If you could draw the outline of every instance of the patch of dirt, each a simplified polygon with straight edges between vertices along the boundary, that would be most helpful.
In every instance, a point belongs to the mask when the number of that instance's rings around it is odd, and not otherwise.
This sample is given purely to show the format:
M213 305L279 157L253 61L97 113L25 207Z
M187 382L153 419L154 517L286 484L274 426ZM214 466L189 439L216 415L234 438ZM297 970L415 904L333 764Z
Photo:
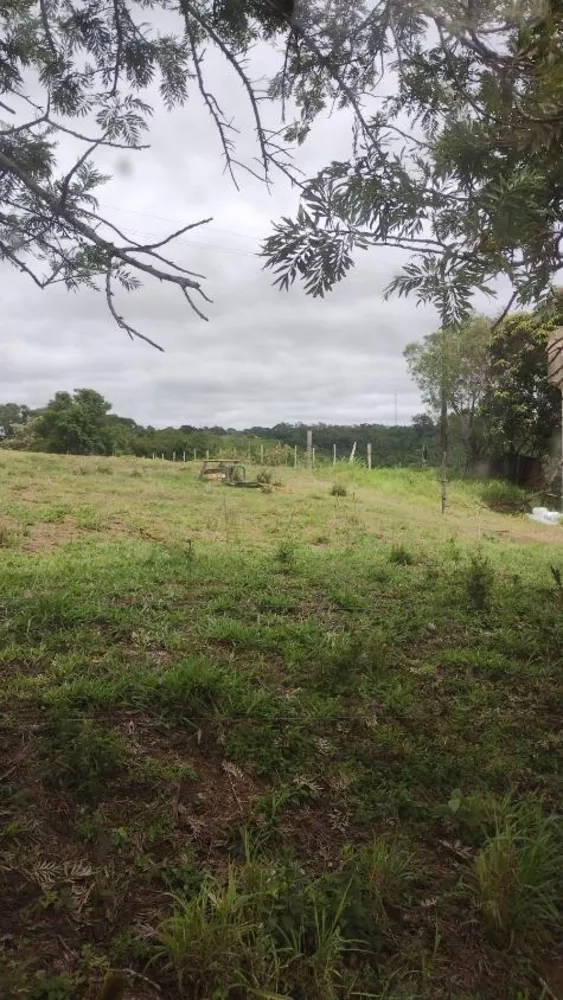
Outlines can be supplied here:
M83 948L93 949L97 957L91 980L99 988L105 964L116 964L111 950L116 937L129 935L138 943L152 940L155 929L171 910L170 886L165 879L183 865L188 844L203 868L223 874L253 802L263 791L263 785L227 760L212 739L179 728L169 730L141 712L103 712L98 721L118 732L129 745L130 765L121 777L107 782L96 798L87 802L46 785L37 736L45 730L44 719L24 710L0 729L0 759L11 763L2 776L0 812L5 835L0 844L0 870L4 902L0 914L0 959L10 970L43 971L49 976L84 972ZM127 998L142 1000L159 994L133 969ZM165 768L192 767L194 778L169 779ZM163 769L163 779L144 771L142 765L156 761ZM73 997L91 997L91 986L85 982L77 987ZM9 997L24 996L16 986Z
M81 539L86 534L83 530L79 529L73 520L69 518L60 521L39 523L28 528L28 534L22 539L21 550L30 553L47 550Z

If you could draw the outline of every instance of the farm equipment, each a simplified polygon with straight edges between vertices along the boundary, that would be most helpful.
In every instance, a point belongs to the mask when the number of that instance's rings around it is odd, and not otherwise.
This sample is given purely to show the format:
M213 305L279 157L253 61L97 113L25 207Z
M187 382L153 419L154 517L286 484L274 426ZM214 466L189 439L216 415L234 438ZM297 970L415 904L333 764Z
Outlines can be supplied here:
M250 481L246 479L246 470L244 465L234 460L219 459L221 460L206 460L203 464L199 476L200 479L206 481L220 481L227 486L249 488L260 488L261 484L257 481Z

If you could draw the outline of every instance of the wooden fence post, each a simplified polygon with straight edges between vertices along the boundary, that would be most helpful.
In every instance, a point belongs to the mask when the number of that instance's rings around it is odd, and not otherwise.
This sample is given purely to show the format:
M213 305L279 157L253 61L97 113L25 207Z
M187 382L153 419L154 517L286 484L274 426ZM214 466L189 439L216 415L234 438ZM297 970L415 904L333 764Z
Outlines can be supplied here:
M353 444L352 450L350 455L349 462L352 463L354 462L357 444L356 440Z
M297 449L297 445L295 445L294 448L294 468L297 468L298 460Z
M371 471L372 465L372 444L368 441L367 448L367 457L368 469L370 469Z
M307 430L307 467L310 471L312 469L313 461L313 437L312 430Z
M337 448L336 444L333 444L333 465L335 465L337 460Z

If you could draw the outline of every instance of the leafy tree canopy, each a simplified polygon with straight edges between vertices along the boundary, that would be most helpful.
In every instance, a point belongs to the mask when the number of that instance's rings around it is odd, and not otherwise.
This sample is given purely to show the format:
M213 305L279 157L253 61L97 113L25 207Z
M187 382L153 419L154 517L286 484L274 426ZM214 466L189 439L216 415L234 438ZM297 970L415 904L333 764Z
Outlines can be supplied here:
M13 426L25 423L28 418L30 411L27 406L13 403L0 404L0 426L4 427L6 435L9 436L13 433Z
M561 396L559 390L548 381L547 350L549 333L563 324L563 290L556 290L543 307L532 313L521 313L510 316L499 326L490 348L490 370L489 385L483 401L482 411L486 424L490 452L497 455L515 455L522 454L537 457L549 455L553 448L553 437L561 420Z
M486 454L492 457L524 455L530 457L545 457L552 452L553 435L559 424L561 411L560 392L548 380L548 344L550 332L563 324L563 289L554 289L543 304L532 312L517 312L506 317L495 327L484 317L474 316L458 328L445 328L407 346L404 352L411 375L433 415L441 413L443 399L447 409L449 430L464 443L468 461L472 464Z
M459 435L465 444L468 460L471 465L479 457L483 446L482 426L479 418L481 406L488 386L490 361L488 350L492 335L490 322L486 317L474 315L459 327L447 327L407 346L404 353L410 373L421 393L423 400L435 416L441 413L442 406L455 417L449 424L456 423Z
M322 295L351 268L356 250L378 245L393 246L410 251L412 255L387 292L415 293L419 301L435 303L445 327L467 316L474 289L493 295L492 280L504 275L514 289L506 311L515 301L524 304L541 299L562 262L563 228L563 175L561 169L563 126L563 0L385 0L374 4L368 16L371 37L363 39L356 57L362 68L374 57L380 60L381 78L371 82L369 98L362 108L356 103L357 139L352 158L330 164L304 186L297 218L283 220L265 246L267 263L282 288L299 278L313 295Z
M181 104L197 91L217 127L219 146L235 181L237 168L235 133L229 109L219 107L204 55L213 48L222 55L246 95L254 120L260 176L268 180L277 169L295 178L286 145L305 140L316 115L335 106L349 109L354 125L352 159L329 164L316 178L304 183L298 217L282 221L264 247L266 262L283 288L299 277L311 294L322 294L349 270L356 249L379 244L408 249L414 254L391 288L437 304L448 326L468 311L472 288L488 289L496 275L508 276L521 303L540 298L561 262L562 185L560 163L563 122L562 1L512 0L333 0L141 0L94 0L74 5L65 0L5 0L0 9L0 256L42 287L63 281L70 290L84 285L103 289L114 320L132 336L142 336L119 313L113 296L116 284L130 290L148 278L173 284L200 315L205 293L201 276L178 266L166 248L173 238L206 220L191 222L162 242L143 246L99 214L95 197L103 178L96 156L104 145L140 152L148 135L150 120L149 89L166 108ZM259 41L274 45L280 57L269 81L253 82L246 56ZM286 124L269 132L262 119L263 97L275 100ZM70 169L60 170L57 142L69 135L79 150Z
M112 405L93 389L78 389L74 393L58 392L41 413L35 424L35 433L41 439L46 450L56 452L70 452L74 454L105 454L111 451L112 444L110 431L106 420L106 416Z

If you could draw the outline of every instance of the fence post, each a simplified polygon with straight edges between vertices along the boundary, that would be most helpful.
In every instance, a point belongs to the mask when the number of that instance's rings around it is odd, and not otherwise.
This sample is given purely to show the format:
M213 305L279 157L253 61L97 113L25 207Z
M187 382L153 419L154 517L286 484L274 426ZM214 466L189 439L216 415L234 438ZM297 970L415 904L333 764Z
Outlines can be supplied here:
M313 461L313 437L312 430L307 430L307 467L310 471L312 469Z
M155 458L155 452L153 451L152 456L153 461Z
M193 451L193 456L195 462L197 459L197 449L194 448Z
M183 461L185 464L186 460L186 453L184 450L183 455Z
M298 467L297 466L297 445L295 445L294 448L294 468Z
M350 463L353 463L355 456L357 444L356 440L353 444L353 445L349 460Z
M175 462L176 460L176 453L174 450L172 456L172 461Z
M315 447L313 447L312 450L312 466L314 469L315 465Z
M262 443L260 446L260 464L264 466L264 446Z
M206 460L209 460L209 449L207 449L206 452Z
M337 448L336 444L333 444L333 465L335 465L337 460Z
M161 453L161 460L164 460L165 456L164 453Z
M368 469L372 469L372 444L368 441L367 448L367 457Z

